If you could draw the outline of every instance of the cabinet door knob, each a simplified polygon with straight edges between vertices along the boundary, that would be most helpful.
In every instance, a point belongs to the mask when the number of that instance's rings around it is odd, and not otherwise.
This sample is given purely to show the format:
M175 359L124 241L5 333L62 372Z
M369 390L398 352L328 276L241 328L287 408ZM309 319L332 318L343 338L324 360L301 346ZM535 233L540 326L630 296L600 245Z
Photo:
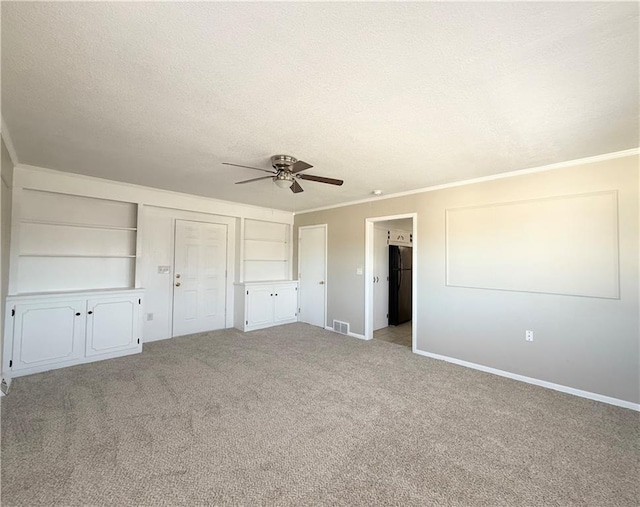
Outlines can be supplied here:
M181 276L180 274L176 274L175 276L178 280Z
M178 287L182 284L180 282L176 282L175 285L177 287Z
M325 282L323 281L319 281L320 286L321 285L324 285Z
M87 312L89 315L93 314L93 310L92 312L91 310Z
M75 314L76 316L80 316L82 314L80 312L76 312Z

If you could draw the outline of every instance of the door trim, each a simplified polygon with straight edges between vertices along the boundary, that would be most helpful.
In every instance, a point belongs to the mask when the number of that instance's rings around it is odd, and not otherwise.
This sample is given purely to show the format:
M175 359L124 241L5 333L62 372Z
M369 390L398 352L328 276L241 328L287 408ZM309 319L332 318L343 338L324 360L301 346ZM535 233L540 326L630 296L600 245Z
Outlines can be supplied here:
M328 290L327 270L328 260L328 224L320 224L305 226L300 226L298 229L298 247L297 272L298 286L300 289L300 251L301 253L300 244L302 230L306 230L316 228L320 228L324 229L324 264L323 268L324 286L324 306L323 327L327 327L327 312Z
M412 220L412 233L413 237L412 254L412 352L416 352L416 342L418 317L417 308L417 273L419 268L418 261L418 248L419 244L417 234L417 213L408 213L395 215L365 218L365 293L364 297L365 309L365 330L364 337L367 341L373 339L373 289L374 253L374 222L411 218Z

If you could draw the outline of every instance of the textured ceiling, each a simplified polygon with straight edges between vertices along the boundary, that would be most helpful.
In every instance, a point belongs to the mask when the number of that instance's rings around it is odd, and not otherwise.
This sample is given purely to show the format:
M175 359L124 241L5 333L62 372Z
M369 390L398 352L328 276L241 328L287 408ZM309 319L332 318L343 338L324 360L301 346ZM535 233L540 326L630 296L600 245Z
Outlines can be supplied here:
M2 2L2 115L21 163L263 206L297 211L369 197L372 189L382 189L386 194L638 147L638 3L140 3L22 3ZM258 171L222 166L223 161L268 168L271 154L290 154L315 165L307 172L346 180L342 188L302 181L305 192L295 195L266 181L234 186L235 181L262 176Z

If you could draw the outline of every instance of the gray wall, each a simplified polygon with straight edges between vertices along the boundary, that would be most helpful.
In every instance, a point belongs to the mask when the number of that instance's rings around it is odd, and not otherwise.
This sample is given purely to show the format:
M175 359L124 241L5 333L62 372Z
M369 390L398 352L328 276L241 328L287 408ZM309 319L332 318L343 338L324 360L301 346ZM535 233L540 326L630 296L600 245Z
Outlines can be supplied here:
M640 382L638 236L638 156L623 158L360 204L296 215L294 234L299 226L328 223L328 324L334 319L350 322L353 333L364 334L364 277L356 274L356 268L364 266L365 218L417 212L418 277L417 282L417 349L636 403L640 402ZM445 209L605 191L618 190L620 299L611 299L445 286ZM534 343L524 341L524 329L534 330Z
M3 140L2 139L0 151L1 149L1 179L0 184L1 188L0 197L0 292L0 364L2 364L3 339L5 312L5 302L8 291L9 257L10 245L11 217L11 209L12 201L11 190L13 182L13 164Z

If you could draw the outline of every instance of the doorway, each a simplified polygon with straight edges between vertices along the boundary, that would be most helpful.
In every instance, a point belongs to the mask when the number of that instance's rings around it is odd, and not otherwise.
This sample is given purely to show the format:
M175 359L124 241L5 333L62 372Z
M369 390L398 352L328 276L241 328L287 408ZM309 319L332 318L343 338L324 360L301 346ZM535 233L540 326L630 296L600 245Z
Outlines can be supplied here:
M303 226L299 228L298 269L299 291L299 320L312 325L326 328L327 287L326 283L327 257L327 224L311 226Z
M226 278L227 256L227 225L184 220L175 220L175 249L173 303L173 336L178 336L224 328L226 317Z
M417 250L416 231L417 213L406 214L366 219L365 230L365 339L374 338L410 347L415 351L415 341L417 316L416 307Z

